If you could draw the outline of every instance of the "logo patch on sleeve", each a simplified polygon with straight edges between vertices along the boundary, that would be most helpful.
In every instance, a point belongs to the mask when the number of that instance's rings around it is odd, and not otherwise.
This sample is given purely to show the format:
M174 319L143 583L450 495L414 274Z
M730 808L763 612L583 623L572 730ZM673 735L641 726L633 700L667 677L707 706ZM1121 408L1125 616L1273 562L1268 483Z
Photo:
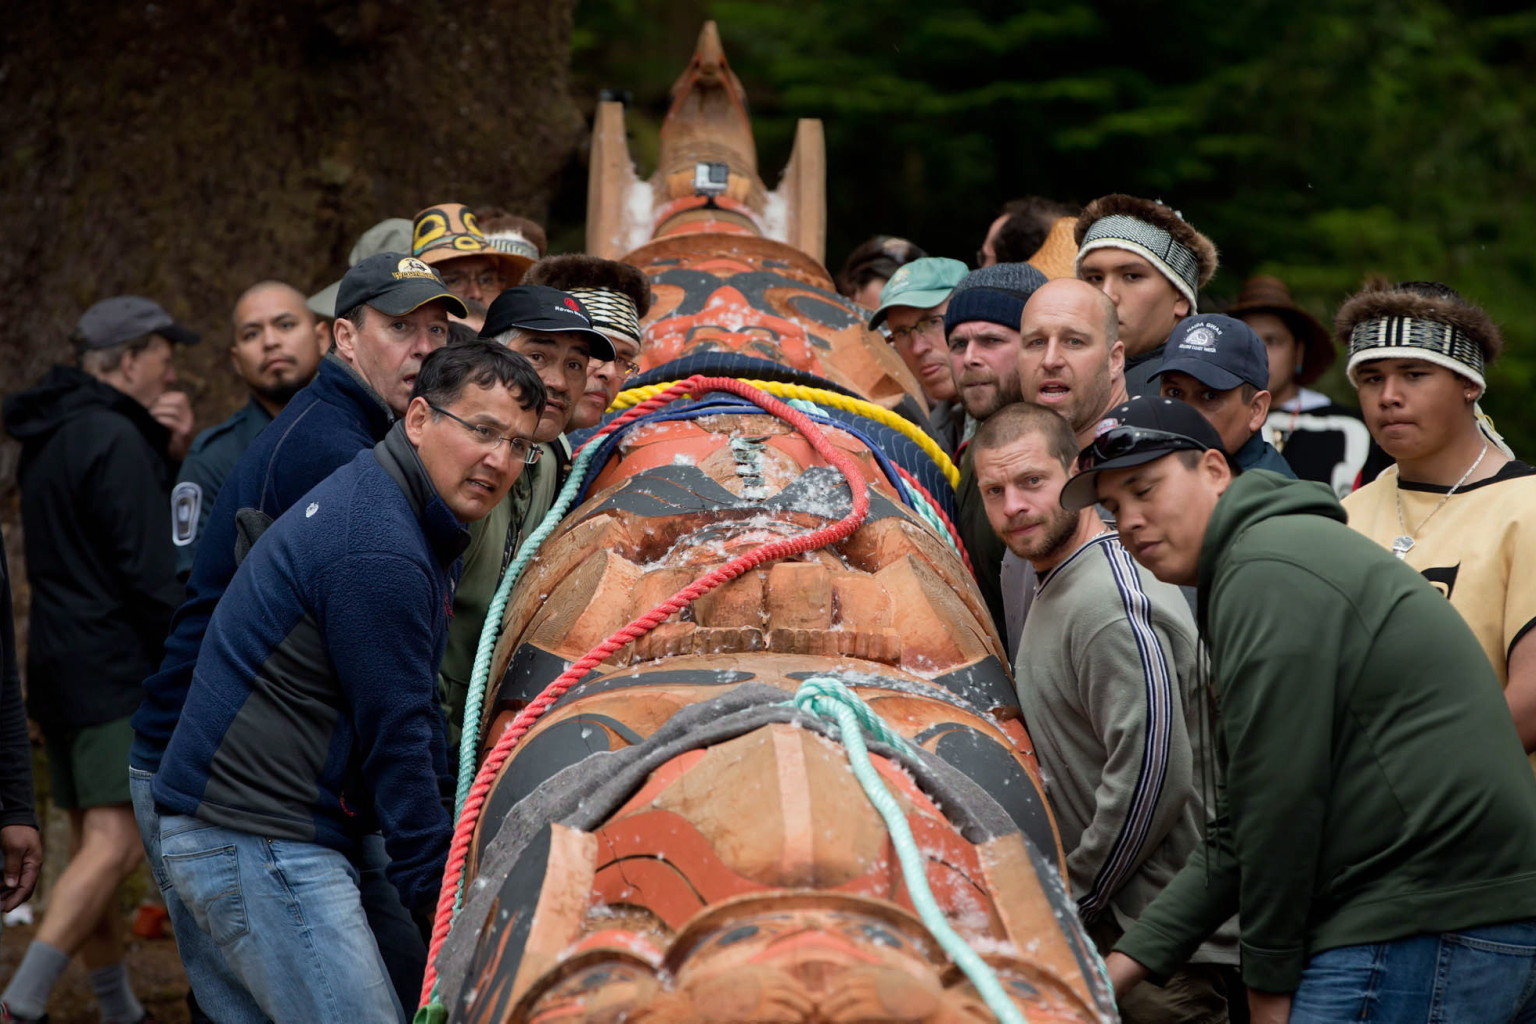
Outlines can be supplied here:
M189 481L183 481L175 486L171 495L172 527L172 541L178 547L190 545L196 538L203 493L199 484Z

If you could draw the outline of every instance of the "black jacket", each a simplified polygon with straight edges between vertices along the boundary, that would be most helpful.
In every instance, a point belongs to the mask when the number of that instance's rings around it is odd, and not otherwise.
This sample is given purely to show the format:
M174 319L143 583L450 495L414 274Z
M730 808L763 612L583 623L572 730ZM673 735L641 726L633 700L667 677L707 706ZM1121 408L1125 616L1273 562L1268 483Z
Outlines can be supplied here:
M28 654L28 710L44 727L75 728L99 724L132 714L141 699L140 683L157 664L181 588L175 577L168 498L172 470L165 456L168 433L138 401L74 367L53 367L34 388L6 397L3 410L4 426L23 446L19 470L24 546L32 597Z
M23 825L37 826L33 800L30 746L16 661L11 593L4 541L0 536L0 826Z

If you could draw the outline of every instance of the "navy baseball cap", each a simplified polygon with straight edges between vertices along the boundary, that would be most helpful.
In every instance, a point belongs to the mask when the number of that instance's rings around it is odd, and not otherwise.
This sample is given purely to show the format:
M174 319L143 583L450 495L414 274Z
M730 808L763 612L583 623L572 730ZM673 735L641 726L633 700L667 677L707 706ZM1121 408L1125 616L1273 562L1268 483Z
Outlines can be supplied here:
M1109 411L1097 426L1095 440L1083 449L1078 456L1079 472L1064 484L1060 497L1062 508L1078 510L1097 504L1096 478L1100 472L1137 466L1179 451L1224 450L1220 436L1200 412L1185 402L1158 397L1137 396Z
M349 269L340 282L335 299L335 313L341 316L361 305L367 305L389 316L399 316L409 313L434 300L444 300L449 312L461 318L467 317L468 311L463 301L448 290L436 272L424 262L405 253L385 251L365 258Z
M95 350L117 346L152 333L161 335L173 344L192 344L199 341L200 335L179 324L158 304L149 299L137 296L117 296L96 302L83 313L71 335L71 340L79 351Z
M1264 343L1247 323L1225 315L1205 314L1187 317L1175 326L1169 338L1162 363L1152 377L1172 372L1185 373L1211 388L1227 392L1245 383L1267 391L1269 378L1268 358Z
M490 305L480 334L481 338L492 340L511 329L551 333L571 332L583 335L590 343L589 358L601 361L612 361L616 356L611 340L593 326L589 312L581 300L565 291L542 285L518 285L502 291Z

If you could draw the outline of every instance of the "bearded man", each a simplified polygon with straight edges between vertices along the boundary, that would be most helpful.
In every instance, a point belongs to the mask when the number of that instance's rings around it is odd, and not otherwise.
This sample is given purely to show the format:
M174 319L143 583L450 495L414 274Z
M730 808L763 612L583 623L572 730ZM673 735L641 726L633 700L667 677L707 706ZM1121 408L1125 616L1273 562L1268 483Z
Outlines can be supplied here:
M1104 953L1179 870L1199 843L1202 808L1197 769L1210 755L1199 750L1198 636L1187 602L1177 587L1159 581L1134 561L1091 505L1071 512L1060 505L1061 491L1073 470L1079 445L1069 421L1052 408L1021 402L1003 408L983 422L971 443L979 489L991 526L1013 554L1032 563L1039 582L1014 665L1017 688L1067 857L1068 879L1085 924ZM1227 992L1235 982L1235 930L1229 923L1162 987L1141 986L1121 1004L1122 1019L1131 1022L1226 1022ZM1193 410L1161 400L1135 399L1129 406L1159 405L1191 430L1212 430Z

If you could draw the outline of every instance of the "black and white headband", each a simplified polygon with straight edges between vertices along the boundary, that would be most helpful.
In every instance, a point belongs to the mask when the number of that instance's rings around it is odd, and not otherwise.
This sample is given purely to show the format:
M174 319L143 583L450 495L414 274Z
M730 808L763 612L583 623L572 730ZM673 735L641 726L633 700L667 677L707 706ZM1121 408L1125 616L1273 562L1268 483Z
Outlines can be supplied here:
M1357 371L1359 366L1368 361L1390 358L1414 358L1441 365L1470 379L1481 388L1487 387L1484 375L1485 362L1482 350L1466 333L1449 324L1419 318L1401 317L1383 317L1364 321L1354 327L1347 342L1348 354L1347 375L1358 386Z
M1199 261L1191 249L1176 240L1166 230L1133 216L1122 214L1113 214L1098 219L1087 228L1073 268L1079 268L1083 258L1088 252L1101 248L1118 248L1133 252L1149 260L1189 302L1191 313L1196 312L1199 275Z
M637 307L632 299L624 293L600 288L570 288L569 293L577 297L587 309L594 327L610 335L616 335L631 342L637 346L641 345L641 330Z

